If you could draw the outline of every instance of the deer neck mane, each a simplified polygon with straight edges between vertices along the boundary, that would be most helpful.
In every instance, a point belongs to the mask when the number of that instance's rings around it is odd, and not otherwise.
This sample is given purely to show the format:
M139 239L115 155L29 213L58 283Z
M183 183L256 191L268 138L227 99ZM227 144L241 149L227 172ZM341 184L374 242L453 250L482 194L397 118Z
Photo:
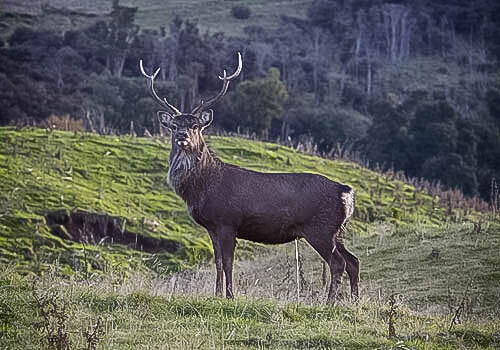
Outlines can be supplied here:
M198 148L186 150L181 148L172 141L172 147L169 159L169 167L167 180L169 184L175 191L179 195L186 201L190 198L199 193L205 189L210 180L213 180L211 173L218 170L223 163L217 158L213 151L211 151L202 139Z

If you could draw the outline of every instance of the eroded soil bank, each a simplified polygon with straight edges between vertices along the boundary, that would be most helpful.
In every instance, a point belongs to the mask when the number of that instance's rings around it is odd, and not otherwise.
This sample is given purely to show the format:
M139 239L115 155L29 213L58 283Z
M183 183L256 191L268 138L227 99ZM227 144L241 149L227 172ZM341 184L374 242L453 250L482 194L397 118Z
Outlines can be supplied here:
M52 233L64 239L87 244L120 244L128 246L130 248L150 253L167 252L174 252L181 248L179 243L170 240L148 237L122 229L123 225L123 218L102 213L92 213L79 210L71 212L64 210L58 210L46 213L45 216L47 224L51 229Z

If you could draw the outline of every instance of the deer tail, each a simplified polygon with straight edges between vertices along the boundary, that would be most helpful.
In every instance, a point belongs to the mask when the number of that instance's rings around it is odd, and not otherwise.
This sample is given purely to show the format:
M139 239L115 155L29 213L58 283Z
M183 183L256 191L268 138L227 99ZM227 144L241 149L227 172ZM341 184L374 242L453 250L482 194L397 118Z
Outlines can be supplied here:
M339 231L336 236L335 240L340 250L344 249L343 238L345 227L349 219L352 215L354 210L355 200L354 190L349 186L345 185L341 194L341 199L344 217L340 227Z

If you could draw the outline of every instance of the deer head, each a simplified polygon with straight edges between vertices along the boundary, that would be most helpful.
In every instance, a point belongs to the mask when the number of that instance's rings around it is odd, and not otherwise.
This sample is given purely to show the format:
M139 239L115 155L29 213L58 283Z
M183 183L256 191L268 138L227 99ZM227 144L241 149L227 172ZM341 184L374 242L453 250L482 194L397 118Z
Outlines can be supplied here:
M151 93L159 105L166 110L162 110L158 111L158 118L162 126L169 129L172 134L173 145L185 150L198 148L202 141L202 131L211 124L213 117L213 111L207 109L226 94L229 84L232 80L238 77L242 69L242 60L241 55L238 51L238 67L234 73L228 76L225 69L219 78L223 81L222 87L218 94L205 101L201 100L197 106L189 113L184 113L168 102L167 98L160 98L154 88L154 80L160 71L160 67L151 75L147 74L144 69L142 60L140 60L140 68L141 72L148 80Z

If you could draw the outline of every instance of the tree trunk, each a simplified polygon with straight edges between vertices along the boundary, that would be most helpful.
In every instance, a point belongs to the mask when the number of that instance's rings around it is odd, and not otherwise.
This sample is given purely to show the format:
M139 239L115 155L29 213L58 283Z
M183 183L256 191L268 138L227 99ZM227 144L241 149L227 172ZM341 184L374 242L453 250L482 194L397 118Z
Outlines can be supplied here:
M371 96L372 88L372 63L370 59L368 60L367 77L367 94L369 98Z
M319 62L320 40L320 28L315 27L313 30L313 55L314 53L313 60L313 90L317 104L319 102L318 87L318 72Z
M355 55L354 59L355 65L355 73L356 79L358 79L359 69L359 60L361 48L362 40L362 36L364 28L362 21L361 15L361 11L359 11L358 14L357 19L358 33L356 38L355 49Z
M408 34L408 24L407 19L408 15L408 11L405 11L402 16L400 24L399 53L399 60L402 61L406 59L405 55L406 51L405 49L406 47L406 42Z
M283 119L281 129L281 133L280 138L282 142L286 142L288 138L288 129L289 131L288 122L288 114L283 115Z
M446 15L444 15L441 17L440 24L440 40L441 52L441 56L444 57L445 55L445 47L446 35L447 19Z
M176 44L172 46L171 51L170 61L169 68L169 72L168 77L169 81L176 81L178 74L177 63L176 59L177 53L177 46Z
M390 51L389 53L391 42L390 23L390 14L385 10L383 13L384 29L385 33L385 37L386 41L387 51L390 58Z
M391 13L391 45L390 49L391 55L391 63L394 64L396 63L397 53L396 54L397 44L396 38L397 32L397 24L396 19L393 13Z
M119 78L122 77L124 65L127 57L128 55L128 49L125 49L123 53L116 58L117 63L115 68L115 72L116 71L114 75Z

